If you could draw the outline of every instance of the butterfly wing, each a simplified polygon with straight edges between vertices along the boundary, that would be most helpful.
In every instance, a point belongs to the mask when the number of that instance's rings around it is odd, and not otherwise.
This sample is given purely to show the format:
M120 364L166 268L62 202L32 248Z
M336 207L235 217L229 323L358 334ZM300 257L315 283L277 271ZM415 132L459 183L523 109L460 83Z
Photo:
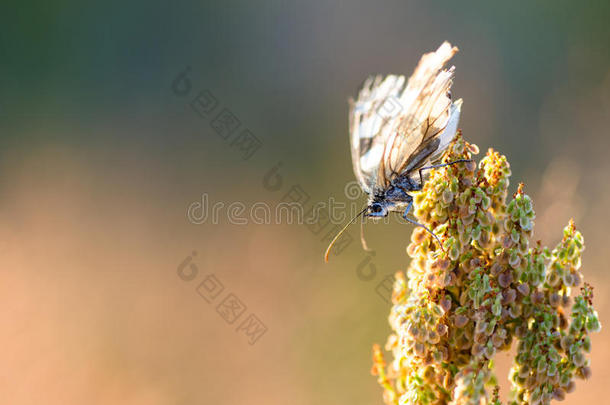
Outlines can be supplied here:
M385 77L379 75L367 78L359 90L356 100L350 100L350 136L353 167L355 175L364 191L370 193L377 188L385 188L395 176L414 169L440 156L455 135L460 110L461 100L453 104L448 94L454 74L454 69L442 70L446 62L458 51L445 41L435 52L426 54L422 57L415 71L407 82L404 76L389 75Z
M443 153L447 148L457 133L457 127L461 110L462 100L460 99L453 103L449 110L449 118L445 127L437 135L425 139L420 145L408 158L403 165L398 171L400 173L409 173L422 167L431 165L440 159Z
M454 75L454 66L447 70L443 70L444 65L457 52L456 48L445 42L434 52L426 54L422 57L415 71L408 82L398 101L402 108L401 113L397 119L395 126L386 140L383 154L378 169L376 180L379 187L386 187L395 176L407 173L439 158L455 136L461 107L461 99L453 103L450 97L450 90Z
M378 168L382 159L386 141L390 136L391 132L396 125L395 120L382 114L384 103L390 103L398 98L404 90L406 80L404 76L389 75L385 77L378 75L366 79L360 89L356 100L350 100L350 136L353 168L355 175L364 191L370 194L377 183ZM386 107L391 109L391 105Z

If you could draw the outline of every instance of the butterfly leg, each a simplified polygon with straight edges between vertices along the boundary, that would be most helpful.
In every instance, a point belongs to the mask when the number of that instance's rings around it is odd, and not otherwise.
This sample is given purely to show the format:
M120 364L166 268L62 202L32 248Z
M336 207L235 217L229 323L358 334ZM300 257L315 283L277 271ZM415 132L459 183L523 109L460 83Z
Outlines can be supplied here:
M403 218L407 221L417 226L419 226L423 228L435 238L439 245L441 249L441 250L445 251L444 250L443 246L440 240L429 228L422 224L408 217L408 213L409 213L413 205L413 201L410 201L408 205L403 214Z
M426 170L434 169L443 167L459 163L466 162L470 162L473 160L471 159L460 159L452 162L434 165L423 167L419 169L420 185L420 190L422 186L423 187L424 182L423 177L423 171Z

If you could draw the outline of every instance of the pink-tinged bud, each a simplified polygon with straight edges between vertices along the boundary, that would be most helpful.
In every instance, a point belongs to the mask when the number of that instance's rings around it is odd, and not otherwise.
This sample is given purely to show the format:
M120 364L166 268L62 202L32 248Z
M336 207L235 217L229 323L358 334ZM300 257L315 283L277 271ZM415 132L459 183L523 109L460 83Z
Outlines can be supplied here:
M473 161L468 161L470 162L466 162L466 169L470 172L474 172L474 171L476 168L476 163ZM471 153L478 154L478 148L477 151ZM473 146L476 148L476 145Z
M590 378L592 374L591 368L587 366L580 368L578 371L579 376L584 379L586 380Z
M476 357L477 357L483 354L485 349L485 346L481 344L477 343L476 343L472 346L471 350L471 354Z
M443 297L445 298L441 299L440 303L439 303L444 312L447 313L451 308L451 299L448 297Z
M492 337L492 343L494 347L498 348L502 346L504 344L505 338L497 334L494 334Z
M520 294L524 296L528 296L530 292L530 289L528 284L524 283L517 285L517 290Z
M573 273L572 276L572 286L574 287L578 287L581 285L582 281L582 275L579 273Z
M554 399L558 401L563 401L565 398L565 392L564 390L560 388L556 388L553 392L553 399Z
M494 276L498 276L504 269L504 267L497 261L493 263L490 269L490 273Z
M537 305L542 303L544 299L544 294L542 291L536 290L532 295L532 302Z
M503 288L507 288L511 283L513 280L512 272L508 271L499 275L498 280L499 285Z
M507 235L502 238L502 247L505 249L510 249L514 244L513 240L512 239L509 235Z
M468 322L470 320L466 316L458 314L457 316L456 314L454 321L455 325L457 328L461 328L465 326Z
M572 360L574 364L577 367L581 367L585 365L586 359L585 355L582 352L578 351L572 356Z
M436 331L432 330L430 331L428 331L427 337L427 341L432 344L436 344L440 342L440 337L438 333Z
M409 257L415 257L417 253L417 250L420 244L412 243L410 244L409 244L406 250Z
M424 344L420 342L417 342L414 346L414 351L416 356L421 357L419 358L424 357L426 352Z
M476 323L475 328L475 334L479 334L484 333L484 332L487 327L487 325L489 324L484 321L480 321Z
M549 304L553 307L555 308L558 307L561 301L561 297L556 293L552 293L549 297Z
M503 296L502 303L503 305L507 305L512 303L516 300L517 293L515 289L510 288L502 292L502 298Z

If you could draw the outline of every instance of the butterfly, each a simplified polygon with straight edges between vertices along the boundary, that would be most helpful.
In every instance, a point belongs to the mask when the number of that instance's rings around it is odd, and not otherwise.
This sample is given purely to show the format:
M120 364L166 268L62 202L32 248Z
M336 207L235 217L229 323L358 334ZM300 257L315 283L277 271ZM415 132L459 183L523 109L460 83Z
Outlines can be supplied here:
M349 123L351 153L354 172L361 188L368 196L367 206L341 230L330 243L325 254L326 263L332 247L344 231L360 216L375 218L385 217L391 212L402 213L403 218L414 225L423 227L434 236L442 247L436 235L424 225L408 217L413 205L413 197L408 193L422 190L428 170L467 161L463 159L443 164L436 164L456 136L462 100L453 101L450 91L456 67L443 68L459 49L445 41L437 50L423 55L414 72L408 80L401 75L371 76L364 81L355 100L350 100Z

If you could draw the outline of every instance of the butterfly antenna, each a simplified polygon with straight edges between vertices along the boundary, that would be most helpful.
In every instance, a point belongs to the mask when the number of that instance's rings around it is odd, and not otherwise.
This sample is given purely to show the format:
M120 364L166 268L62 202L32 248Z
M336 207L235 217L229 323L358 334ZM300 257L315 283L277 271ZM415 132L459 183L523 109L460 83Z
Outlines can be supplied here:
M336 242L339 238L351 224L366 211L367 207L364 208L364 209L350 220L333 239L330 243L325 253L324 258L325 262L328 263L329 259L328 259L331 249Z
M365 238L364 231L364 218L361 222L360 233L361 244L363 249L368 252L372 250L369 248Z

